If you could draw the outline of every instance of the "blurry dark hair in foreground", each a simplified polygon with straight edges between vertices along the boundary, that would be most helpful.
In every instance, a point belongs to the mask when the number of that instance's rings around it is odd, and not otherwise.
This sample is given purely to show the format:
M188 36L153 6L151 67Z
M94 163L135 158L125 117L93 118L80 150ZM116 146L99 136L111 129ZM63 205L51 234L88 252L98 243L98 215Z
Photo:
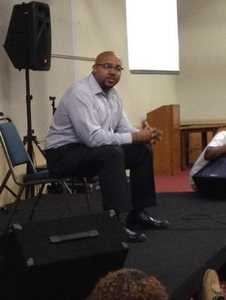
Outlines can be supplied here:
M148 277L141 271L134 269L124 268L119 270L115 271L109 273L98 282L94 288L88 300L137 300L167 300L168 298L165 287L163 286L161 282L154 277Z

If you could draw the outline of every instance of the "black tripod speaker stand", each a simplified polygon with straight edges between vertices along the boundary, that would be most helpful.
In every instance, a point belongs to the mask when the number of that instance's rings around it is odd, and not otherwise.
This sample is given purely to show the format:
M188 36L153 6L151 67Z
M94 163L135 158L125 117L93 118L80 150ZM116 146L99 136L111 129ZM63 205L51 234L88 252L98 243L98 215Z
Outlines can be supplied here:
M50 10L48 4L32 1L31 2L14 5L6 38L4 45L3 45L14 67L20 70L25 68L26 88L27 123L27 134L24 138L24 143L27 147L28 154L30 155L32 162L34 159L34 153L33 144L35 144L42 154L45 156L45 152L34 134L34 130L32 129L31 114L31 103L32 97L30 94L30 88L29 69L41 71L47 71L50 69L51 57L51 33ZM5 186L14 196L14 192L7 186L7 182L10 176L10 172L8 172L4 179L2 184L0 187L0 195ZM29 172L28 168L27 172Z
M26 97L27 117L27 134L28 135L24 136L24 144L27 145L27 150L30 157L33 163L34 157L34 152L33 143L35 144L44 157L45 157L45 152L43 148L39 142L38 142L37 138L34 134L34 129L32 129L31 107L31 101L33 98L31 94L30 93L30 82L29 69L25 69L26 90ZM29 170L26 171L29 173Z
M30 81L29 70L27 67L25 70L26 91L26 98L27 118L27 135L25 136L23 141L25 146L27 146L27 151L30 157L32 162L34 163L34 150L33 145L35 144L38 149L45 158L45 152L43 148L37 139L37 138L34 133L34 129L32 127L31 107L31 101L33 98L31 94L30 93ZM29 186L26 190L26 196L34 196L34 188ZM27 174L31 173L30 166L30 165L27 165Z
M31 103L32 97L30 94L30 86L29 69L43 71L47 71L50 69L51 55L51 35L50 12L48 4L32 1L31 2L14 5L4 46L5 49L15 68L20 70L25 68L26 90L27 120L27 134L24 138L24 144L26 144L28 153L33 162L33 142L45 157L45 154L34 133L31 122Z
M27 145L27 151L33 163L34 163L34 150L33 145L35 144L37 148L45 158L45 152L42 146L39 142L37 138L34 134L34 129L32 129L31 107L31 101L33 98L31 94L30 93L30 82L29 69L25 69L26 90L26 98L27 118L27 134L28 135L24 136L23 142L26 147ZM11 188L7 186L7 183L11 174L10 171L8 171L0 187L0 195L5 187L12 195L17 196ZM33 188L28 188L30 189L26 189L26 196L31 195L29 196L34 196L34 192ZM29 166L27 166L27 174L29 174L30 173ZM8 121L12 121L9 118Z

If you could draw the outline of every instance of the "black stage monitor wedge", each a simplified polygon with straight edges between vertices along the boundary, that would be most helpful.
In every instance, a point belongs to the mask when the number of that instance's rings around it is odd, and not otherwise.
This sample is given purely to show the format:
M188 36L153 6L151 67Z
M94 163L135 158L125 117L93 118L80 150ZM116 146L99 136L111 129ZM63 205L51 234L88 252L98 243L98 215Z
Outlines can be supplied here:
M51 32L50 13L49 6L44 3L36 2L32 1L32 2L20 4L14 6L8 30L5 42L4 47L14 67L20 70L23 69L27 69L43 71L47 71L50 69L51 59Z
M8 234L8 239L1 248L1 255L4 267L2 272L2 278L0 282L0 300L3 292L7 295L6 299L27 300L45 299L64 300L75 300L86 299L95 284L99 279L110 271L119 269L123 267L129 249L124 236L122 228L114 214L113 218L107 211L106 213L72 217L63 219L58 219L35 222L31 222L23 224L14 224L12 228L12 232Z
M211 196L222 196L226 198L226 156L224 155L221 156L215 160L210 162L199 171L193 176L193 179L199 191L200 192L206 195Z

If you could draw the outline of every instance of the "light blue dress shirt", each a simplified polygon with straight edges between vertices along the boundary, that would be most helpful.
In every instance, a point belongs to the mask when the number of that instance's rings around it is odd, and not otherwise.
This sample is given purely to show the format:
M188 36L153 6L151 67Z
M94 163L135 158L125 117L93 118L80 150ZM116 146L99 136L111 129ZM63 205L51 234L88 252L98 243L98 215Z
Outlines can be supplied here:
M121 145L127 143L132 143L132 137L131 132L137 132L138 130L131 126L123 110L122 99L114 88L110 89L108 94L104 93L92 73L89 76L80 81L76 82L65 92L53 117L52 123L46 139L46 149L55 148L62 146L69 143L77 143L84 144L89 147L96 147L104 145Z

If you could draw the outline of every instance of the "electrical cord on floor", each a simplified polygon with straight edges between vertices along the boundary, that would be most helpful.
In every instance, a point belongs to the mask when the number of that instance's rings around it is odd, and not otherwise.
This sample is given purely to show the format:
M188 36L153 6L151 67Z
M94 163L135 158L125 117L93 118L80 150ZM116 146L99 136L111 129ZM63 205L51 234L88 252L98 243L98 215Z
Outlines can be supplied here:
M183 220L192 220L190 221L197 220L203 220L212 219L211 215L199 214L186 214L188 215L184 215L180 216L180 219Z
M221 218L225 218L226 219L226 215L226 214L222 214L213 216L204 214L186 214L188 215L184 215L180 216L180 219L183 220L193 221L196 220L211 220L217 223L223 224L226 225L226 221L225 219L225 221L220 220Z
M214 222L226 225L226 221L221 221L220 218L225 218L226 220L226 214L220 214L222 215L217 215L212 217L213 221L216 221Z

